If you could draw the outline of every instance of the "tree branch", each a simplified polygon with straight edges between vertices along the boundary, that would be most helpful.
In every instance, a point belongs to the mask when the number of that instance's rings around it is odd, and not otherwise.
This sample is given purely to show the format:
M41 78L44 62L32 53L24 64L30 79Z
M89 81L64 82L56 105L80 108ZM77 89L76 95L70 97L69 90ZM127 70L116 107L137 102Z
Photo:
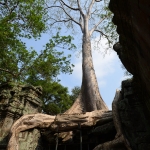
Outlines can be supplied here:
M90 16L91 10L95 1L96 0L92 0L89 6L88 11L88 18Z
M84 8L86 11L87 14L87 10L86 6L88 1L86 1L84 5Z
M12 7L11 10L10 15L15 9L15 7L16 9L19 3L19 1L17 1L17 4Z
M105 19L107 18L105 17L101 19L90 31L90 35L92 35L92 34L97 28L101 22Z
M6 0L2 3L1 1L0 4L1 4L7 7L10 13L11 11L11 10L7 4L7 0Z
M5 6L6 4L2 2L0 2L0 4Z
M77 0L79 10L83 18L85 15L82 10L80 4L80 0Z
M65 13L74 23L78 24L81 28L81 31L83 27L82 24L81 24L77 21L75 19L74 20L72 16L68 14L62 4L61 3L62 7L61 7Z
M0 4L7 7L9 11L10 14L13 12L18 5L19 3L19 1L16 2L16 6L15 4L11 9L8 5L7 2L7 0L3 1L5 2L0 2Z
M8 73L14 76L15 78L16 76L17 75L8 70L1 68L0 67L0 71L3 71Z
M103 35L101 36L105 36L109 43L111 42L106 34L105 34L101 31L97 29L95 30L93 30L100 33L101 34Z
M106 37L108 36L101 31L97 29L95 30L93 30L100 33L104 36Z
M79 22L81 25L81 29L83 33L84 30L83 22L83 18L80 12L80 17Z
M57 7L63 9L61 6L49 6L45 9L53 8Z
M53 18L49 18L55 21L49 25L54 25L56 23L61 22L65 22L63 23L68 22L72 20L70 18L62 20L57 20Z
M70 9L75 11L79 11L79 8L75 8L71 7L68 5L62 0L60 0L64 5Z
M78 24L81 28L82 30L82 26L79 22L74 19L73 18L73 17L68 14L62 4L60 5L62 6L50 6L46 8L48 9L49 8L53 8L58 7L56 8L61 8L64 12L74 23Z

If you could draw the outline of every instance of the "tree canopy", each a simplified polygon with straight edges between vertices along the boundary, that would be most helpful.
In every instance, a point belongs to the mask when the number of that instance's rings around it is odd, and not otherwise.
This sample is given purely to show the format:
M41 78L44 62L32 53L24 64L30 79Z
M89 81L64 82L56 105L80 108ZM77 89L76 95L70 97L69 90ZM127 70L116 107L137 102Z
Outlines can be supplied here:
M43 94L42 99L44 103L45 104L43 108L45 112L50 114L53 115L58 113L63 112L69 108L72 104L72 101L71 101L69 96L68 89L60 84L59 81L58 75L61 73L67 73L71 74L73 70L71 69L74 65L70 63L70 59L71 55L65 56L63 51L57 51L56 48L59 49L74 49L75 45L71 43L72 37L70 36L59 36L59 34L53 37L50 41L50 42L46 44L45 49L34 59L32 65L31 63L28 69L25 81L35 86L40 85L43 87Z
M46 7L48 11L49 15L49 24L53 27L66 27L66 30L70 29L74 36L75 32L78 36L77 37L78 39L80 34L81 35L85 33L89 33L90 38L95 40L95 44L94 49L99 48L98 45L101 41L102 38L106 38L110 47L114 43L115 43L118 38L115 25L111 22L113 15L109 9L108 7L109 3L109 0L103 0L105 1L97 0L85 0L87 1L81 0L71 0L73 1L67 0L50 0L52 1L47 1L47 3Z
M76 98L77 98L81 91L81 88L78 86L74 86L76 87L72 88L70 97L71 101L75 102Z
M6 0L0 2L1 9L0 12L0 53L1 51L0 60L0 83L5 82L20 82L20 84L31 84L35 86L41 85L43 88L43 94L42 98L43 102L43 111L50 114L56 114L65 111L72 103L69 97L68 89L60 84L58 76L61 73L72 73L72 69L73 65L70 63L70 59L71 55L65 56L63 50L70 50L75 48L75 45L71 43L73 38L69 35L70 36L60 36L59 33L52 37L49 41L44 47L44 49L39 52L33 49L28 50L25 43L23 41L24 38L30 39L32 38L36 39L40 38L41 34L47 31L47 22L48 18L46 9L45 8L45 1L37 0L24 1L20 0Z
M26 57L28 57L32 58L35 52L30 52L32 53L28 54L25 43L22 42L22 38L36 38L40 37L41 33L45 31L46 31L46 24L47 18L46 14L44 10L44 1L36 0L25 1L19 0L2 0L0 3L0 8L1 6L0 13L0 53L1 51L0 60L0 72L1 70L0 79L1 81L5 81L9 80L12 76L18 76L18 74L24 70L24 65L25 67L28 62L25 61Z

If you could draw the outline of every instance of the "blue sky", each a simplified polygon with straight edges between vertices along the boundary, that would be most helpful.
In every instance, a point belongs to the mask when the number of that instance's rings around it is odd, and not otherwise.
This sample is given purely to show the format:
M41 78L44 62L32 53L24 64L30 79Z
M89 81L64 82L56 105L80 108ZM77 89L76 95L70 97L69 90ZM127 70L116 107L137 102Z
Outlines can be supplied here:
M106 48L107 48L106 44L106 40L102 39L101 45L99 45L98 49L100 50L96 51L93 51L93 61L96 74L99 86L100 92L104 101L106 102L106 103L110 110L111 109L111 105L114 98L116 89L120 89L121 85L121 81L126 78L124 75L124 71L121 67L121 63L116 53L116 52L111 49L107 50L107 54L106 52ZM68 53L72 55L71 59L71 63L73 63L75 65L73 73L71 75L65 74L61 74L59 77L61 80L62 85L68 87L69 91L75 86L81 86L82 76L82 57L81 53L78 58L77 56L77 53L72 51L65 51L66 54L69 54ZM28 48L32 47L36 50L38 51L42 50L44 45L49 41L50 35L48 34L43 34L41 39L37 41L33 40L25 40L26 43ZM94 48L94 40L93 38L92 45L93 50ZM76 40L75 43L77 42ZM105 56L104 54L105 52Z

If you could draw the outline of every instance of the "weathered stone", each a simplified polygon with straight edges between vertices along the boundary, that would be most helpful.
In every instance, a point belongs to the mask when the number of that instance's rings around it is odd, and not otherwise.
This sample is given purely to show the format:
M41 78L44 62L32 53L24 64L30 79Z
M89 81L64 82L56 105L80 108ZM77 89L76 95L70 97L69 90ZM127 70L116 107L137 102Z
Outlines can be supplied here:
M131 148L134 150L144 150L146 146L147 148L147 150L149 149L150 135L150 126L149 116L146 112L146 108L144 103L144 99L147 97L144 97L143 92L144 92L138 84L139 84L138 80L134 80L134 79L129 81L131 82L129 87L128 84L124 83L127 82L129 82L128 80L123 82L122 87L122 88L124 92L122 93L123 95L122 100L118 102L118 107L119 111L118 113L120 117L120 121L124 135L130 144ZM128 91L133 91L130 93L130 96ZM128 95L128 97L126 97L127 93ZM144 142L144 146L143 144Z
M145 1L139 0L140 1L134 0L110 0L109 6L114 14L113 21L117 27L117 31L119 35L119 42L114 45L114 48L123 64L129 72L133 74L133 80L124 81L122 84L122 90L123 96L122 100L118 104L119 109L119 113L121 120L121 125L123 128L124 135L128 140L130 144L132 149L137 150L149 150L150 148L149 142L150 128L150 96L150 54L150 41L149 43L150 35L150 7L149 9L150 4L150 0L143 0Z
M145 1L139 0L140 1L134 0L110 0L109 8L111 9L114 14L113 21L117 27L117 31L119 35L119 43L115 44L114 48L123 64L129 72L133 74L138 80L139 83L147 93L148 97L150 97L150 87L149 89L150 81L150 65L149 67L150 61L150 41L149 43L150 35L150 10L150 1L148 0L143 0ZM148 98L145 103L150 111L150 98Z
M26 114L37 113L41 111L41 100L39 99L40 95L41 97L42 91L40 87L35 87L28 85L21 85L12 83L8 83L0 86L0 148L1 150L6 149L8 143L9 137L9 133L12 126L17 119ZM27 131L19 134L19 142L21 146L20 150L25 150L33 146L34 148L36 144L37 147L38 142L38 138L40 135L39 131L35 129L31 130L33 131ZM27 142L31 140L32 138L34 142ZM26 144L24 144L23 140L24 142L25 140Z

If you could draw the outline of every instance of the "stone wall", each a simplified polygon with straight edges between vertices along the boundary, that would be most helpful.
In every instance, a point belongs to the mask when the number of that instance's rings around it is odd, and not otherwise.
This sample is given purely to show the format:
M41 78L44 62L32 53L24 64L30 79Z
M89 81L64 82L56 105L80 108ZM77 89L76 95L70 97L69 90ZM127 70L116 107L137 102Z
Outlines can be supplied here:
M110 0L109 7L114 14L113 21L116 26L117 24L117 31L119 35L119 41L113 46L123 64L128 71L133 74L133 81L124 81L122 84L122 88L123 96L122 101L120 101L118 105L119 107L119 114L121 119L122 125L123 131L124 129L124 134L128 140L133 150L150 150L150 127L149 129L150 123L150 65L150 41L149 43L150 37L150 0Z
M136 78L138 78L139 83L145 90L149 96L150 98L150 45L150 41L149 43L150 37L150 1L148 0L110 0L110 4L109 7L114 14L113 21L116 26L117 24L117 31L119 35L119 44L114 45L114 48L119 56L119 57L123 64L129 72L133 74ZM146 101L148 109L150 110L150 99L147 99Z
M0 149L2 150L6 150L7 145L9 138L9 132L14 122L23 115L28 114L41 112L41 108L42 104L40 98L42 91L41 87L35 87L28 85L21 85L12 83L8 83L0 86ZM37 147L39 138L40 136L40 132L36 129L32 129L34 130L28 130L30 131L20 133L19 138L20 147L19 150L35 149Z
M122 91L121 89L122 95L122 99L118 102L118 106L121 126L122 126L123 133L126 138L127 139L129 144L132 149L133 150L150 150L150 117L148 111L144 102L145 102L145 98L147 101L147 99L144 88L142 88L139 84L138 79L137 81L134 77L133 79L129 79L125 81L122 82Z

